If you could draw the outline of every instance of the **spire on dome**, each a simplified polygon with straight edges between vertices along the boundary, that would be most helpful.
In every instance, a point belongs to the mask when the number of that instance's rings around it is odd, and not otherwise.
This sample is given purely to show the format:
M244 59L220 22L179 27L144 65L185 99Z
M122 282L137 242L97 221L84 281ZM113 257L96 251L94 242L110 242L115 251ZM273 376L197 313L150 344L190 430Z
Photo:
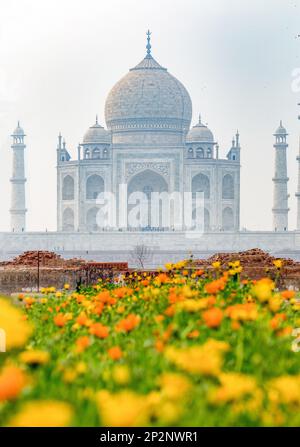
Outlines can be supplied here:
M199 124L201 125L202 124L201 119L201 113L199 113Z
M147 56L145 57L152 57L151 54L151 43L150 45L151 33L149 29L146 34L147 36L147 43L146 47L147 51Z
M96 125L98 125L98 114L96 114Z

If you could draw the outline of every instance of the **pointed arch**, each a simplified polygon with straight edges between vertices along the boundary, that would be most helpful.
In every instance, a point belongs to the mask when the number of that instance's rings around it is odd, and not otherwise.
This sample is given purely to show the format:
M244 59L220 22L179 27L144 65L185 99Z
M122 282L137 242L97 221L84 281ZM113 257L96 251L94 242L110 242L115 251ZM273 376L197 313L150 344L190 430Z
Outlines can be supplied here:
M99 227L97 221L97 216L100 208L94 207L88 210L86 218L86 222L87 230L91 232L99 231Z
M232 208L228 207L227 207L223 209L222 216L222 227L224 231L233 231L234 229L234 216Z
M225 174L222 180L222 198L225 199L234 199L234 183L233 176L230 174Z
M130 195L136 192L140 192L145 194L148 200L148 213L145 226L149 226L153 225L154 220L161 228L163 225L163 208L162 210L163 205L161 201L159 201L157 212L158 210L157 220L150 214L154 214L154 208L151 208L151 193L158 193L160 194L168 191L168 185L166 181L162 175L150 169L145 169L132 177L128 184L128 200L130 200ZM130 212L134 207L134 205L128 205L128 216Z
M192 193L194 197L197 191L198 192L203 192L204 194L204 198L209 200L210 196L210 181L208 176L201 173L200 173L193 177L192 182Z
M74 180L72 176L71 175L67 175L63 178L62 195L62 200L74 200Z
M98 196L101 192L104 192L104 181L102 177L99 175L96 174L89 176L86 183L86 199L91 200L96 200Z
M67 208L63 211L62 224L62 231L67 232L73 232L74 230L74 212L71 208Z

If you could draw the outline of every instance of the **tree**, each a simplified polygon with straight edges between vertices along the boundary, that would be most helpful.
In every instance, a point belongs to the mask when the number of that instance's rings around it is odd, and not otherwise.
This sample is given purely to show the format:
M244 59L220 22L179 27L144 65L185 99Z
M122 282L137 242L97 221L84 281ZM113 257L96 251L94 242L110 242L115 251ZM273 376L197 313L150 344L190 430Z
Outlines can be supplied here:
M139 266L143 269L146 262L150 260L152 256L152 251L149 247L144 244L139 244L135 246L131 252L131 258L134 264L135 264Z

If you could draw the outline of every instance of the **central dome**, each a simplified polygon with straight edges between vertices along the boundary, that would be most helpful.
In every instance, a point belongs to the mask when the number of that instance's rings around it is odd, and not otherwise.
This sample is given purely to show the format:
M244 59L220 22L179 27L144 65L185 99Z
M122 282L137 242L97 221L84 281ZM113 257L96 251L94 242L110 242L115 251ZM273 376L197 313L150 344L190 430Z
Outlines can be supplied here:
M107 98L105 108L105 116L107 127L114 132L133 131L150 131L177 132L186 133L190 126L192 111L192 104L189 94L183 84L173 76L154 59L150 53L150 49L147 45L147 55L140 63L129 71L111 90Z

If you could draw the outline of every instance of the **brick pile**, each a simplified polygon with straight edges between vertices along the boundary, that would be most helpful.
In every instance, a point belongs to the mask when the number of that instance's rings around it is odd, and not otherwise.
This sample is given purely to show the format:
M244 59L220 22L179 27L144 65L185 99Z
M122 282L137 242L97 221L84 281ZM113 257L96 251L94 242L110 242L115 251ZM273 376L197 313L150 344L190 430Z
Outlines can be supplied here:
M0 266L9 267L37 267L39 262L40 267L58 267L62 268L73 267L79 267L84 264L86 264L85 260L75 258L67 260L64 259L59 255L53 252L45 251L27 251L13 259L12 261L5 262L1 262Z
M205 260L194 260L193 265L198 268L210 269L213 262L219 261L222 268L228 268L228 263L239 260L243 269L241 276L245 278L258 279L267 275L271 276L276 274L277 271L273 261L279 258L274 257L260 249L255 248L250 250L234 253L218 253ZM281 270L281 275L284 279L284 282L293 285L300 286L300 262L284 258L283 260L283 266Z

